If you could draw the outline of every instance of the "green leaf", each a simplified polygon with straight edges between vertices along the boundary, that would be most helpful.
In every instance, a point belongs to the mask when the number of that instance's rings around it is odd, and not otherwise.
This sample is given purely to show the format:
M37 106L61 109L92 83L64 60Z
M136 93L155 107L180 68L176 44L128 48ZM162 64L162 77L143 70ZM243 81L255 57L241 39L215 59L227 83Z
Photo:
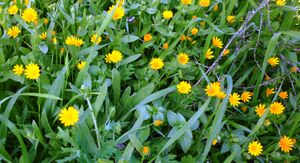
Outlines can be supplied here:
M114 104L117 105L117 102L118 104L120 98L121 84L121 79L119 71L117 69L113 69L112 72L112 86L114 94Z
M18 128L14 125L16 124L14 124L5 117L2 115L0 115L0 121L8 127L12 133L16 136L21 146L22 156L20 161L27 163L27 162L31 162L28 155L28 150L27 152L26 146L22 138L20 132L19 134Z
M214 106L218 109L214 110L216 111L216 115L213 121L212 127L211 128L208 134L208 138L205 146L204 151L201 155L201 157L200 162L204 162L211 148L212 143L213 139L215 139L217 135L220 131L223 125L222 124L222 120L225 115L225 112L227 108L227 104L228 102L229 96L231 93L233 86L232 80L231 76L226 75L227 83L227 87L226 96L223 100L221 104L218 106Z
M123 65L128 64L132 62L133 62L139 58L140 58L141 54L135 54L137 55L133 55L126 58L119 63L119 65Z
M135 41L139 39L139 37L135 35L126 35L122 37L121 40L122 42L126 43L130 43Z
M199 117L204 113L207 108L208 104L209 104L211 99L209 97L205 102L191 118L177 131L175 133L165 144L160 151L157 156L158 156L168 148L177 140L188 130L190 130L191 126L197 121L198 121Z
M61 98L54 95L41 93L23 93L19 95L24 96L32 96L44 98L48 99L59 100L63 100Z

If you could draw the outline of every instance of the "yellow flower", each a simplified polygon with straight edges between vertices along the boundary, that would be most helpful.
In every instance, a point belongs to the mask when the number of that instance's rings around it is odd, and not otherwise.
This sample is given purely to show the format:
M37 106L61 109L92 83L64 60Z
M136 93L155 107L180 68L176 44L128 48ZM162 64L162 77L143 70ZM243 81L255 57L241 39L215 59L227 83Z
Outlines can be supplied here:
M56 35L56 31L51 31L51 35Z
M54 43L52 44L57 44L57 38L55 37L53 37L51 41Z
M13 27L9 28L7 34L11 37L16 38L19 34L21 31L17 26L11 26Z
M180 41L184 41L188 38L184 35L181 35L180 37Z
M265 110L265 105L264 104L260 104L254 108L257 108L255 110L256 114L260 117L264 114Z
M241 109L244 113L245 112L247 111L247 107L246 106L242 106Z
M273 94L275 93L274 90L274 88L267 88L266 93L267 97L268 97Z
M112 52L107 54L105 60L107 63L116 63L121 61L123 57L123 56L121 52L117 50L113 50Z
M240 103L239 99L240 100L241 100L240 95L238 93L234 93L229 96L229 101L232 106L238 106Z
M231 24L235 22L235 16L231 15L229 15L229 17L228 15L226 19L229 24Z
M177 60L179 63L184 65L188 63L189 59L188 55L185 53L180 53L177 58Z
M150 62L150 67L155 70L159 70L159 69L163 68L164 64L163 60L159 58L153 58Z
M216 4L213 9L215 12L218 11L219 7L218 4Z
M202 28L204 28L206 23L205 21L200 21L200 24Z
M205 55L206 60L207 59L211 59L214 58L214 55L211 54L213 54L213 50L212 52L210 47L206 52Z
M205 91L207 96L211 97L216 96L217 96L217 95L220 91L221 90L221 86L219 82L214 82L209 84L206 86L206 87Z
M74 36L68 36L66 40L65 41L66 44L71 46L75 46L79 47L80 46L84 43L83 40L78 38Z
M198 32L198 28L194 27L194 29L193 27L191 31L192 35L196 35Z
M112 18L115 20L121 19L125 14L125 9L123 7L119 6L116 8L116 9ZM109 7L108 14L112 11L115 6L116 5L113 5Z
M148 34L145 34L143 40L144 38L144 42L148 42L152 40L152 35L150 33L146 33Z
M11 15L13 15L17 13L18 11L18 9L16 5L13 5L8 8L8 13Z
M269 126L271 123L269 119L266 119L264 122L265 126Z
M210 0L200 0L199 3L200 6L203 7L208 7L210 4Z
M43 32L40 36L39 34L39 38L42 38L40 39L45 40L47 36L47 32Z
M35 9L31 8L28 8L24 10L22 14L22 17L24 21L29 22L35 22L33 21L37 20L37 11Z
M272 57L268 59L268 63L273 67L274 67L279 64L279 58L277 57Z
M251 98L251 93L246 91L247 92L243 92L241 95L241 99L244 103L249 102L249 101Z
M177 88L178 92L182 94L186 94L190 93L191 89L191 85L187 82L185 81L181 81L177 86Z
M29 3L29 0L25 0L24 3L27 7Z
M217 37L213 37L212 42L213 46L217 47L218 48L222 48L223 46L223 44L221 40Z
M168 43L164 43L163 46L164 49L168 49L169 48L169 44Z
M298 71L298 67L296 66L292 66L290 70L291 72L296 73Z
M248 147L248 153L254 156L257 156L261 154L263 150L262 149L263 147L260 142L256 141L254 141L250 143Z
M163 124L163 121L161 120L155 120L153 123L154 126L159 126Z
M148 146L144 146L142 150L142 153L145 155L149 155L150 153L150 148Z
M213 139L212 144L212 145L216 145L218 142L218 140L217 139Z
M192 19L196 19L197 17L198 16L194 15L193 14Z
M69 106L67 109L65 108L60 111L59 115L59 119L63 125L67 127L68 126L72 126L76 124L79 120L79 111L72 106Z
M77 68L80 70L84 69L86 62L84 61L82 61L77 64Z
M45 17L43 23L44 21L44 25L47 25L49 22L50 21L46 18Z
M290 138L286 136L282 136L284 137L281 137L279 142L279 146L281 149L281 151L288 153L291 151L294 145L294 143L293 139Z
M217 92L216 97L220 99L224 99L226 97L226 93L222 91L218 91L220 92Z
M226 49L223 54L223 56L225 56L230 53L230 50L228 49Z
M169 20L167 19L171 19L173 16L173 12L169 10L165 11L163 13L163 18Z
M22 75L24 70L23 65L18 65L18 64L14 66L13 69L14 74L18 75L18 76Z
M283 99L289 98L288 97L288 93L287 92L283 92L283 91L279 93L279 96Z
M188 5L192 3L192 0L181 0L181 3L185 5Z
M40 75L40 70L38 65L33 63L29 63L31 64L26 65L25 74L26 78L34 80L34 79L38 79Z
M91 42L95 43L93 44L98 44L102 41L102 37L100 36L97 35L99 34L93 34L90 40L91 40Z
M277 0L276 3L276 5L281 6L287 5L286 4L286 0Z
M278 115L282 114L285 109L285 107L279 102L273 102L270 106L270 112L273 114Z

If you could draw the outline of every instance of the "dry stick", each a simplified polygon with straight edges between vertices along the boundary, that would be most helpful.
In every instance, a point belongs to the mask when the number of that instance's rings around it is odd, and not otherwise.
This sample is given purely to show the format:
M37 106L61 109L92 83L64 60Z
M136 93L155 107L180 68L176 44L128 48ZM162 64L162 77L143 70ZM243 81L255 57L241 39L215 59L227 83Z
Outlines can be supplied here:
M227 48L228 48L234 39L238 36L245 32L244 29L248 23L254 16L257 12L261 10L269 1L270 0L266 0L264 1L263 1L255 11L252 11L252 14L249 16L247 18L244 22L240 28L230 39L224 48L221 53L218 57L216 61L211 65L205 73L205 75L203 75L202 76L197 82L194 86L196 86L203 80L204 76L206 75L215 68L220 60L221 60L222 56Z

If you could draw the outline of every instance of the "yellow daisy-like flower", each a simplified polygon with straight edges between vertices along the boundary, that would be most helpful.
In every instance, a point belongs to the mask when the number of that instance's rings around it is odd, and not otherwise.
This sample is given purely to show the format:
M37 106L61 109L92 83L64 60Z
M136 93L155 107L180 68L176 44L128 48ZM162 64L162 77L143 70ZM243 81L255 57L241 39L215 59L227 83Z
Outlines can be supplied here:
M213 9L215 12L218 11L219 7L217 3L213 8Z
M150 153L150 148L148 146L144 146L142 150L142 153L145 155L149 155Z
M231 15L229 15L229 17L228 15L226 19L229 24L231 24L235 22L235 16Z
M94 44L98 44L102 41L102 37L100 36L97 35L99 34L93 34L90 39L92 43L93 42Z
M255 110L256 114L260 117L264 114L265 110L265 105L264 104L260 104L254 108L257 108Z
M277 57L272 57L268 59L268 63L273 67L277 66L279 63L279 58Z
M77 66L78 69L81 70L85 67L86 62L84 61L82 61L78 63Z
M39 38L43 40L45 40L47 36L47 32L43 32L40 36L39 34Z
M185 35L181 35L180 37L180 41L184 41L188 39L187 38Z
M153 125L157 127L163 124L163 121L161 120L154 120Z
M223 46L223 44L221 40L217 37L213 37L212 42L213 46L217 47L218 48L222 48Z
M230 50L228 49L226 49L223 54L223 56L225 56L229 54L230 52Z
M40 70L38 65L33 63L29 63L31 64L26 65L25 74L26 78L34 80L34 79L38 79L40 75Z
M279 93L280 98L284 99L288 98L288 93L287 92L283 92L283 91Z
M212 144L212 145L216 145L218 142L218 140L217 139L213 139Z
M15 15L18 11L18 7L15 5L13 5L8 8L8 13L11 15Z
M220 93L221 87L220 82L215 82L208 84L206 87L205 91L207 96L211 97L216 96Z
M185 5L188 5L192 3L192 0L181 0L181 3Z
M291 72L296 73L298 71L298 67L296 66L292 66L290 70Z
M178 92L182 94L186 94L190 93L191 89L191 85L187 82L185 81L181 81L177 86L177 88Z
M281 137L279 142L279 146L281 150L282 151L288 153L291 151L294 145L294 143L293 139L290 138L286 136L282 136L284 137Z
M18 65L18 64L14 66L13 69L14 74L18 75L18 76L22 75L24 70L23 65Z
M282 104L281 102L273 102L270 106L270 112L273 114L278 115L282 114L285 109L285 108Z
M268 97L273 94L275 93L274 88L267 88L266 93L267 97Z
M13 27L9 28L7 33L9 36L10 37L16 38L19 34L21 31L17 26L11 26Z
M247 111L247 106L242 106L241 109L244 113L245 112Z
M240 95L238 93L234 93L229 96L229 101L232 106L238 106L240 103L239 99L240 100L241 100Z
M163 60L159 58L154 58L150 61L150 65L151 69L158 70L162 68L163 68L164 64Z
M206 60L207 59L211 59L215 57L214 56L213 54L212 56L213 52L210 47L206 52L205 55Z
M173 16L173 12L169 10L165 11L163 13L163 18L169 20L167 19L171 19Z
M277 0L276 3L276 5L281 6L287 5L286 4L286 0Z
M112 18L115 20L121 19L125 14L125 9L123 7L119 6L116 8L116 9ZM108 14L112 11L115 6L116 5L113 5L109 7Z
M210 4L210 0L200 0L199 3L200 6L203 7L208 7Z
M107 54L105 60L107 63L115 63L120 62L123 58L123 56L121 52L117 50L113 50L112 52Z
M66 44L71 46L75 46L79 47L80 46L84 43L83 40L78 38L74 36L68 36L66 40L65 41Z
M164 43L163 46L164 49L168 49L169 48L169 44L168 43Z
M50 21L46 18L45 17L43 21L44 25L47 25L49 22Z
M188 63L189 59L188 55L185 53L180 53L177 58L177 60L179 63L184 65Z
M198 32L199 31L198 28L194 27L194 29L193 27L191 31L192 35L196 35Z
M56 45L57 43L57 39L58 38L54 37L51 39L52 43Z
M79 111L72 106L69 106L67 109L65 108L60 111L59 115L59 119L63 125L67 127L68 126L72 126L76 124L79 120Z
M241 99L244 103L249 102L249 101L251 98L251 93L246 91L247 92L243 92L241 95Z
M206 23L205 21L200 21L200 24L202 28L204 28Z
M261 154L263 150L262 147L263 149L263 147L260 142L256 141L254 141L250 143L248 147L248 153L253 156L257 156Z
M222 91L218 91L220 92L217 92L216 97L220 99L224 99L226 97L226 93Z
M150 33L146 33L148 34L145 34L143 38L144 42L148 42L152 40L152 35Z
M27 22L35 22L33 21L37 20L37 11L33 8L28 8L24 10L22 14L22 19Z

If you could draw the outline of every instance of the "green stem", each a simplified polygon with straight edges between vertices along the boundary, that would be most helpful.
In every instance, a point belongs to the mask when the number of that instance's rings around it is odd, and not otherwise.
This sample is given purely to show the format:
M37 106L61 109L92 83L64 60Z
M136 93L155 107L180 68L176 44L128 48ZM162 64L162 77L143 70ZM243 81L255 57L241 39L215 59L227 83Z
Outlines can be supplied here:
M89 99L87 98L86 97L87 104L88 102L89 110L90 108L92 118L94 125L97 139L97 143L99 150L101 149L100 142L100 137L98 129L96 120L93 110L92 106Z

